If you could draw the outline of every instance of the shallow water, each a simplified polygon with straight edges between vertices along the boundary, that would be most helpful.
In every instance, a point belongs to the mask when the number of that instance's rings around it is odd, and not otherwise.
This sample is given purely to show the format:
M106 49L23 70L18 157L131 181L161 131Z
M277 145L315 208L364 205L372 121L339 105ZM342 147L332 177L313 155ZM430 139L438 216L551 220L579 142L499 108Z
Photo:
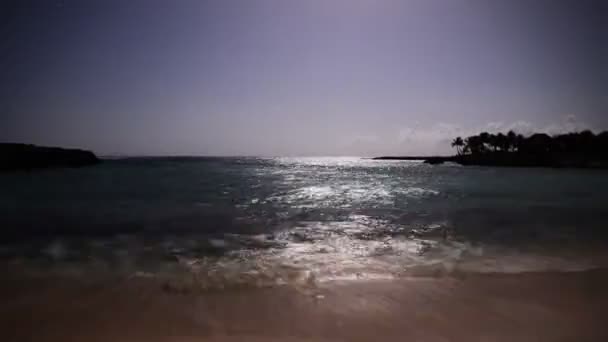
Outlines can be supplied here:
M603 251L608 240L608 205L605 199L608 188L608 178L604 171L459 167L455 165L432 166L416 162L378 161L356 158L133 158L107 161L99 166L80 169L62 169L0 175L0 225L2 233L0 256L4 262L34 272L55 272L77 274L88 272L110 272L144 277L186 275L205 287L320 282L339 279L381 279L417 275L435 275L453 272L508 272L587 269L606 265Z

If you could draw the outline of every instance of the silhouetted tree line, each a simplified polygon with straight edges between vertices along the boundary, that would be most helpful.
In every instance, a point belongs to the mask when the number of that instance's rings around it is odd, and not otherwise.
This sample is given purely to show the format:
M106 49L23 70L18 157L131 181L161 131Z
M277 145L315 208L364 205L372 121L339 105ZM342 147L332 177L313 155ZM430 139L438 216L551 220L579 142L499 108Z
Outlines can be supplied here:
M485 132L465 138L458 137L453 140L451 145L457 149L458 161L464 164L497 165L530 166L600 166L598 162L604 166L608 160L608 131L596 134L589 130L581 132L562 134L552 136L542 133L538 133L526 136L510 131L506 134L501 133L493 134Z

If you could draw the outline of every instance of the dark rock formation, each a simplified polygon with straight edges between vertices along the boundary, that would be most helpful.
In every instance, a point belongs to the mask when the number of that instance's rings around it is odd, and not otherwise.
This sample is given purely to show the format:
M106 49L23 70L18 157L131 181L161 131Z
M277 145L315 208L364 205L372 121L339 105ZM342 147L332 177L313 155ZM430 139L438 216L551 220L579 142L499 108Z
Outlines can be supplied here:
M6 143L0 143L0 171L25 170L54 167L80 167L99 163L100 161L93 152L77 149L68 149L53 147L44 147L26 144Z

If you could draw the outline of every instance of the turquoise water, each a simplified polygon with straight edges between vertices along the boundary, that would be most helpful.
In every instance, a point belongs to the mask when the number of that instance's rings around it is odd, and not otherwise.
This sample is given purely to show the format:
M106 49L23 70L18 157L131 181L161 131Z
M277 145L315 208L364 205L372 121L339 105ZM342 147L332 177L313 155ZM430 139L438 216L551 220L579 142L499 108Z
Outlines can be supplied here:
M0 174L0 256L5 263L46 271L95 272L100 271L147 276L185 272L197 274L208 283L243 282L259 284L340 279L387 278L415 275L433 275L456 271L485 272L512 272L557 269L566 270L603 266L604 258L600 253L608 240L608 203L605 199L608 188L608 178L604 171L465 167L454 165L432 166L416 162L376 161L358 158L133 158L106 161L98 166L79 169L59 169L28 173Z

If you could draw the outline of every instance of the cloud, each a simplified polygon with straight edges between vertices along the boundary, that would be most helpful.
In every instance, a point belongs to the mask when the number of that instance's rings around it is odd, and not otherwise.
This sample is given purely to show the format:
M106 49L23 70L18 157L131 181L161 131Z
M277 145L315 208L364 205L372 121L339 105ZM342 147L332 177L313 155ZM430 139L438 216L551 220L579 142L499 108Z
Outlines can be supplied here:
M563 118L561 122L557 123L551 124L539 130L548 134L561 134L571 132L578 132L592 128L584 122L580 121L575 115L568 115Z

